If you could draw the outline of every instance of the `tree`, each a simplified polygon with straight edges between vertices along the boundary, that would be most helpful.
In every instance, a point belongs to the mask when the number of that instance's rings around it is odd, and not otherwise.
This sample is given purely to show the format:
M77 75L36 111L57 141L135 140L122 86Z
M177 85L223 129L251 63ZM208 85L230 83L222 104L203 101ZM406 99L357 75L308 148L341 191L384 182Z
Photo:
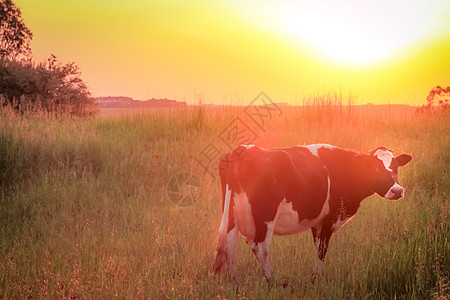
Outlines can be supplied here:
M13 106L18 112L25 112L44 111L55 116L67 114L82 116L92 115L96 113L97 109L94 100L91 96L87 87L80 77L81 75L78 67L74 62L65 64L58 62L56 56L52 55L47 61L35 64L30 61L0 60L0 94L3 98L3 105Z
M8 58L10 59L15 58L20 55L27 55L31 53L29 44L33 36L29 28L25 25L21 11L12 0L0 0L0 59Z
M79 67L73 63L63 64L57 61L56 56L52 55L47 61L36 64L32 62L31 56L27 59L18 59L22 55L28 56L31 52L30 45L32 34L30 30L25 24L20 10L12 0L0 0L0 105L14 107L17 111L24 112L45 111L53 115L68 114L83 116L95 114L97 109L88 89L80 77Z
M450 113L450 86L444 88L438 85L432 89L427 97L427 104L420 107L415 112L419 114L428 113L433 113L433 106L439 107L439 112L444 113Z
M437 104L442 106L446 106L449 105L450 93L450 86L443 88L442 87L438 85L432 89L427 97L427 101L429 105ZM433 103L437 100L439 102L435 103Z
M41 101L45 100L44 106L46 110L57 114L62 113L68 113L76 115L87 115L94 114L96 110L95 102L90 93L86 85L80 77L81 73L78 66L73 62L65 64L59 63L56 57L53 53L46 63L38 63L36 69L41 78L38 93L41 97Z

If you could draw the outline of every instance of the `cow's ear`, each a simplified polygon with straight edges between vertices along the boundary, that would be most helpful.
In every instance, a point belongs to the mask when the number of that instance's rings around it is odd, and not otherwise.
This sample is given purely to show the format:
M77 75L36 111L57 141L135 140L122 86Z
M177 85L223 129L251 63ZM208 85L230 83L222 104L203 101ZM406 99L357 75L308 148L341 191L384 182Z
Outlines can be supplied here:
M412 156L408 154L401 154L395 158L397 162L399 167L405 166L406 165L412 160Z

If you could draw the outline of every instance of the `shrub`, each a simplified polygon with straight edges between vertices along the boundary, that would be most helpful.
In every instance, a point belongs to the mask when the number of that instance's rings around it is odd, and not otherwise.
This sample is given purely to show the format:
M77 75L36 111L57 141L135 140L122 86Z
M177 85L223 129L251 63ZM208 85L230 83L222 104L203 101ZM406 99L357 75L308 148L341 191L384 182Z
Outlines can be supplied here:
M97 110L93 99L87 87L80 77L81 74L77 65L74 62L65 64L59 62L55 56L53 55L46 61L35 64L29 60L24 60L20 61L4 59L0 59L0 94L4 97L3 102L3 106L9 105L13 106L16 110L22 113L27 112L43 111L54 116L59 116L63 114L68 114L80 116L84 116L96 114Z

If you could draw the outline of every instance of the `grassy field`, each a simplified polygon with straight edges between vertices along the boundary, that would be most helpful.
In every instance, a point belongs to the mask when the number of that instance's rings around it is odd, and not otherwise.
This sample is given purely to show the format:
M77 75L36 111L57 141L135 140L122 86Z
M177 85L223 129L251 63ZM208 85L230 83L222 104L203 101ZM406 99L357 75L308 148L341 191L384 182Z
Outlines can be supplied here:
M304 108L282 107L280 113L265 120L264 127L253 126L242 107L173 109L117 114L104 118L81 120L18 116L7 110L0 111L0 299L44 298L49 299L167 299L448 299L450 270L449 211L450 189L450 120L448 116L419 117L404 108L341 106L323 104ZM398 154L405 152L414 155L412 163L400 171L399 181L406 189L406 197L395 203L373 196L365 200L355 218L332 237L322 276L314 286L308 282L315 255L310 232L284 237L275 237L271 249L271 258L276 284L269 289L253 254L242 238L239 243L236 266L239 284L235 287L227 273L215 278L211 273L221 212L220 186L214 170L215 162L204 161L205 154L228 151L223 134L236 117L253 130L254 143L263 146L280 146L321 142L367 151L383 144ZM192 174L195 185L192 201L175 204L170 192L177 188L173 180L180 173Z

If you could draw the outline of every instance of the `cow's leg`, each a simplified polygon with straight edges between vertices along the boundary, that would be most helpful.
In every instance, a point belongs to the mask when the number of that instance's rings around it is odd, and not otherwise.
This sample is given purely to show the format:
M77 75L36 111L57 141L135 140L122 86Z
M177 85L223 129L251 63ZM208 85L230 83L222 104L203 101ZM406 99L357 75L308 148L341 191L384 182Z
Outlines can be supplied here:
M213 274L219 274L222 269L224 264L226 264L234 280L235 278L235 271L234 266L236 249L239 237L239 230L238 226L234 217L234 202L232 198L234 196L230 190L227 185L225 197L224 210L222 215L222 219L219 231L218 240L217 251L213 269Z
M236 249L239 237L239 231L237 226L234 226L234 228L228 232L224 234L219 234L219 240L218 242L216 256L213 268L213 274L219 274L222 269L224 264L226 264L229 270L234 278L234 269L235 257Z
M314 266L312 272L311 281L314 282L318 275L321 268L323 264L328 247L329 241L331 237L332 233L331 226L324 225L320 227L313 227L311 230L313 235L314 241L314 245L316 249L317 256L316 257Z
M239 238L239 232L237 224L234 228L227 233L227 262L226 262L228 270L229 270L232 277L234 281L236 281L235 268L235 258L236 250Z
M259 226L256 223L256 229L255 240L252 245L252 250L260 264L263 271L266 279L269 284L271 284L273 280L271 267L270 262L269 253L270 245L273 235L275 221L271 222L265 222Z

